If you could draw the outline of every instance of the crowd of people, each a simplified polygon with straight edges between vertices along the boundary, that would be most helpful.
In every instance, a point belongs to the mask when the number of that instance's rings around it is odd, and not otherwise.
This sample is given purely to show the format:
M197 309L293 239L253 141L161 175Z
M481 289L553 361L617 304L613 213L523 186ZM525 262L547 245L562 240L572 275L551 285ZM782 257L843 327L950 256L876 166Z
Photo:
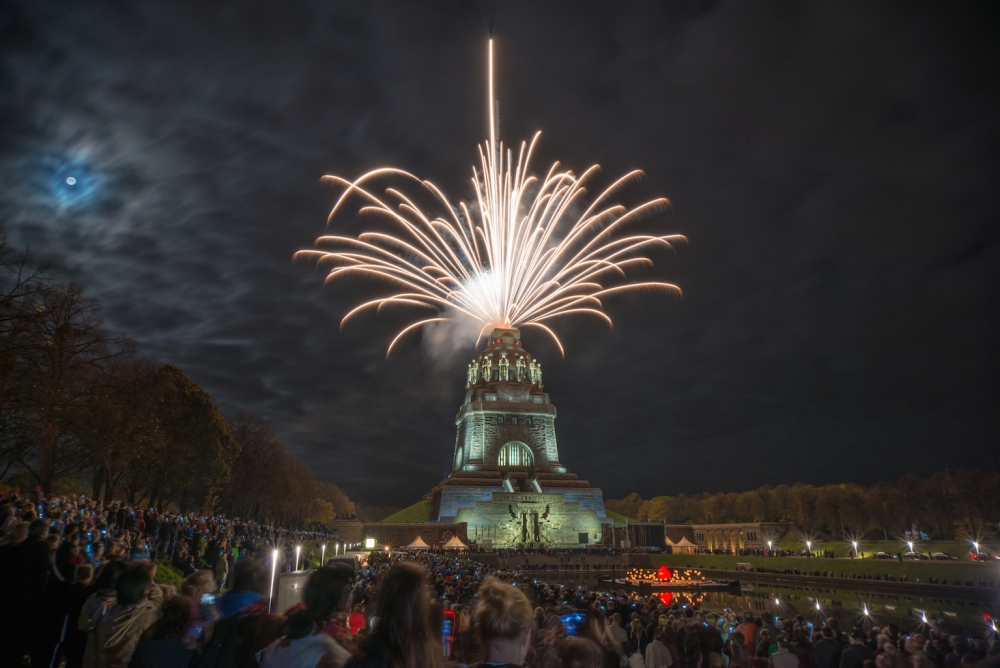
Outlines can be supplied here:
M239 563L255 561L259 555L273 556L273 545L296 545L308 541L331 541L334 536L288 530L217 516L174 513L136 508L119 501L107 505L81 495L47 496L36 491L24 496L15 494L0 500L0 591L4 592L5 605L0 606L0 666L18 666L25 653L31 656L33 666L58 666L63 659L69 668L83 665L87 629L96 633L97 621L92 615L107 612L121 599L139 607L117 624L142 625L143 620L159 619L170 589L150 586L148 593L140 582L154 582L158 563L167 563L185 580L182 589L199 596L231 589ZM303 556L284 549L278 569L282 572L295 568L297 559L317 561L312 550ZM115 590L118 578L128 572L125 582L131 589L118 599Z
M930 628L909 636L896 627L841 629L835 617L813 626L800 616L785 620L768 614L706 613L697 607L629 593L592 591L545 582L540 573L525 571L514 553L491 568L473 556L426 552L374 552L364 564L334 559L311 572L299 603L285 611L272 609L271 584L273 545L320 538L216 517L180 516L69 497L59 498L10 498L0 502L3 531L0 560L5 605L0 606L0 665L59 666L97 668L279 668L432 668L443 666L565 668L957 668L976 664L1000 666L1000 643L992 632L979 638L952 637ZM158 572L157 558L185 574L178 587L164 583Z

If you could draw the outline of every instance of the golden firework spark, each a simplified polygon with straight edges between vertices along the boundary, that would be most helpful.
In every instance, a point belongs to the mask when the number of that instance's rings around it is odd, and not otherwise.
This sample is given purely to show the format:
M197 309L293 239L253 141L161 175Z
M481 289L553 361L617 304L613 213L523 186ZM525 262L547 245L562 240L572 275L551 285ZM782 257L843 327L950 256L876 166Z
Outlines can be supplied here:
M437 186L402 170L387 167L373 170L353 181L326 175L324 180L346 188L331 211L328 222L351 205L357 214L382 216L397 228L397 233L365 232L355 238L336 235L319 236L315 249L298 251L296 257L317 259L321 266L331 266L326 281L360 275L391 283L399 292L358 305L343 317L341 326L360 312L395 305L432 309L436 316L417 320L399 331L390 344L386 355L408 333L429 324L464 316L482 325L479 336L493 327L537 327L551 336L562 352L562 343L546 322L572 314L587 314L613 324L603 310L603 299L625 292L660 290L680 295L679 287L665 282L629 282L626 269L654 264L644 253L656 246L672 249L672 244L686 239L680 235L619 235L631 224L667 209L670 201L661 197L632 208L609 202L614 194L643 174L636 169L607 186L582 212L587 185L600 169L596 164L578 177L555 162L542 179L529 172L531 156L541 133L522 143L516 157L497 140L493 86L493 45L490 39L488 74L489 139L479 147L480 168L473 167L474 202L453 204ZM439 208L439 213L427 213L414 202L419 198L391 186L377 195L368 184L389 177L420 185Z

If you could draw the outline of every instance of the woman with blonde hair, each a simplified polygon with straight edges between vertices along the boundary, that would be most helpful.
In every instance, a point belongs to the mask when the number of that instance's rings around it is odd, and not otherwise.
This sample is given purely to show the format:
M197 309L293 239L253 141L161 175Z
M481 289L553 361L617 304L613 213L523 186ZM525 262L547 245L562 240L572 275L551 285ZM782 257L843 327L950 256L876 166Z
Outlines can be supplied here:
M477 593L476 598L475 626L484 652L483 663L476 664L477 668L489 666L523 666L531 645L531 637L534 626L534 612L525 594L514 586L503 583L491 577L482 584Z

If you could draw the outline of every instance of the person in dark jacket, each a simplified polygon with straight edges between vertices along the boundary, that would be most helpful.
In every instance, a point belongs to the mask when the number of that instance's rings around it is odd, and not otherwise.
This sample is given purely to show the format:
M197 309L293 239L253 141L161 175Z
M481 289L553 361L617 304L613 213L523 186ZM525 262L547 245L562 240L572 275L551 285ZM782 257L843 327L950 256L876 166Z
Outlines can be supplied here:
M48 533L49 523L46 519L33 520L29 528L29 538L10 549L6 557L6 571L1 574L6 600L0 611L0 666L20 666L22 662L41 603L52 571L50 549L45 539Z
M150 551L153 553L157 552L159 545L161 523L155 512L150 512L147 519L146 526L146 534L150 547Z
M815 661L817 668L839 668L840 656L843 647L835 638L834 630L829 626L823 626L821 633L821 638L815 643L813 648Z
M66 659L66 668L80 668L83 663L84 653L87 640L87 633L80 630L78 625L80 614L86 601L97 589L91 585L93 574L93 567L87 565L77 566L74 576L74 582L71 586L68 595L68 604L65 635L60 648L60 655Z
M161 554L172 555L174 544L174 538L176 530L176 523L165 517L160 524L159 531L159 541L158 550Z
M842 650L839 668L863 668L865 661L869 660L874 661L875 657L874 653L865 643L866 638L863 632L854 631L850 637L850 644Z

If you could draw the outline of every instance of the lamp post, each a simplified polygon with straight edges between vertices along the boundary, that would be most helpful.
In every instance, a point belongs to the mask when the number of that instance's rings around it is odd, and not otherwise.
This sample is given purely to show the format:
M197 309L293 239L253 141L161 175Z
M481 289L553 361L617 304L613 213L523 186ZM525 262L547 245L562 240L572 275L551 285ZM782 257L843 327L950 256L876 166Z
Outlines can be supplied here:
M973 541L972 543L976 552L977 556L980 552L980 549L977 541Z
M271 583L269 591L269 613L272 607L273 597L274 584L277 566L277 562L279 554L279 550L277 548L273 550L272 563L272 574Z
M299 569L301 549L301 545L297 545L299 546L296 546L296 553L295 568L294 570L298 571Z
M852 544L854 552L854 558L858 558L858 544L856 541L852 541Z
M325 554L326 544L324 543L321 548L321 566L325 565Z
M768 546L769 556L773 556L773 547L772 549L773 542L770 540L767 541Z
M807 550L807 556L811 556L811 541L807 540L806 542Z

